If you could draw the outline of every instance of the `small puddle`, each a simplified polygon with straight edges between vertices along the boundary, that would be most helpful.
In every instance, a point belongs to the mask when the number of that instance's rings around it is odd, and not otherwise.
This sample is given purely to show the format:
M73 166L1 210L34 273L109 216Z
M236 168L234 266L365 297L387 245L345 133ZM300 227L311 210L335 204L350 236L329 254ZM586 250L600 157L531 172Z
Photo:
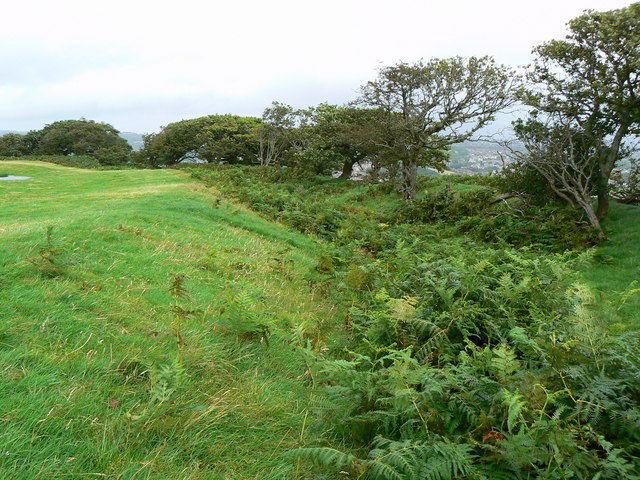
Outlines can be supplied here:
M5 180L24 180L32 178L33 177L21 176L17 176L9 175L7 176L0 176L0 181Z

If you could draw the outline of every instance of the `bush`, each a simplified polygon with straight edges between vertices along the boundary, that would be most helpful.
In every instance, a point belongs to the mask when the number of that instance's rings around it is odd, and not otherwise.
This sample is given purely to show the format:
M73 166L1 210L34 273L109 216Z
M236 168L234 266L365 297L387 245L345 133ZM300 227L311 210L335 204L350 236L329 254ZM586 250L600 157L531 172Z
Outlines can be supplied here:
M463 192L453 192L448 188L433 193L429 192L422 198L401 204L392 215L389 220L401 223L429 223L439 220L456 221L460 219L483 214L491 208L491 201L494 196L493 191L485 189Z
M548 181L536 170L526 163L518 162L514 162L509 164L497 173L490 175L486 177L490 184L504 193L508 192L522 194L527 197L529 202L541 205L547 204L551 200L558 200L558 198L549 185Z
M493 250L472 243L448 243L417 254L409 247L400 245L386 259L397 259L394 272L375 295L350 310L348 337L329 354L315 354L314 379L325 386L326 399L315 408L317 446L293 452L301 458L356 475L365 471L371 479L456 478L595 478L638 478L638 455L640 344L636 336L614 337L584 307L594 300L586 287L571 283L571 271L582 258L569 255L541 256L526 250ZM328 439L353 449L342 451L321 446ZM361 278L350 265L345 278Z

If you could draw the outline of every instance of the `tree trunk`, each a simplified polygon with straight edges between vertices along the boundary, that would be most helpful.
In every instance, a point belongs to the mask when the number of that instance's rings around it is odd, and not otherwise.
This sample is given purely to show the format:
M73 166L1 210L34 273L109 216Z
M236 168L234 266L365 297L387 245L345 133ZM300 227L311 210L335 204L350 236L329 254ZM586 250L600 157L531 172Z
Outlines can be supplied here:
M600 221L608 215L609 205L609 196L608 191L604 190L599 192L597 197L598 203L596 215Z
M417 164L414 158L409 157L402 160L401 170L402 176L402 182L401 189L404 200L411 200L415 199L417 190Z
M605 155L601 157L599 162L600 172L600 183L598 186L598 207L596 213L599 221L607 216L609 207L609 180L619 154L620 148L624 137L627 133L631 123L624 122L619 125L612 141L611 146Z
M342 171L339 177L339 178L346 179L350 179L352 175L353 171L353 167L355 163L355 160L348 159L350 160L344 160Z
M584 204L581 201L581 205L586 214L592 227L596 230L598 242L604 240L604 234L600 223L600 219L595 211L591 202ZM598 211L600 207L600 201L598 204ZM607 201L608 203L608 195L607 197Z
M597 186L597 194L598 204L596 214L598 219L601 220L607 216L609 207L609 181L615 160L612 161L608 156L604 161L601 160L599 165L600 173L600 177Z

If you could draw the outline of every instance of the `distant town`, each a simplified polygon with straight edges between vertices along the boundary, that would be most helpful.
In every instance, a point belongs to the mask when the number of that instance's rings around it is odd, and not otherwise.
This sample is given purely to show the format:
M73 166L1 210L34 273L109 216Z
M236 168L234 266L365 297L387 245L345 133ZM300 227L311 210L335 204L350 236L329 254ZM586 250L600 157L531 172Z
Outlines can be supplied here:
M486 174L491 172L500 170L505 164L511 161L506 148L496 143L479 141L473 142L467 142L459 143L452 146L448 168L452 172L463 174Z

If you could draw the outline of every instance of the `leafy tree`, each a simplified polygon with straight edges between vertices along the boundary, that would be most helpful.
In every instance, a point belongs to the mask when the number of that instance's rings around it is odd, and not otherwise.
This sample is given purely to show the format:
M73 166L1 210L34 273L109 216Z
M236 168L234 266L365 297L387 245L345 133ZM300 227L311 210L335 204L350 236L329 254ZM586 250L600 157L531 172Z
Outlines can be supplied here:
M575 122L586 135L600 140L605 148L600 148L597 160L598 170L598 202L597 217L602 218L607 215L609 198L608 185L612 170L620 158L626 140L640 132L640 3L634 3L628 7L606 12L590 11L568 23L570 32L564 40L554 40L537 47L534 51L537 56L532 70L529 75L532 86L523 97L525 102L540 111L566 117L567 121Z
M25 141L25 135L13 133L6 133L0 137L0 155L3 156L15 157L24 155L28 153L28 147Z
M259 142L259 160L261 165L265 166L278 163L282 158L283 154L289 149L294 141L295 131L298 121L299 114L291 106L277 102L273 102L272 105L264 110L262 118L262 124L259 128L258 132Z
M200 160L210 163L236 163L253 164L258 163L258 153L259 149L258 130L262 123L260 119L253 117L244 117L233 115L211 115L203 117L171 123L162 129L159 133L144 136L144 148L138 153L138 158L147 163L158 165L169 165L190 160Z
M260 146L260 165L268 165L276 163L295 167L318 174L327 174L337 170L341 170L341 178L350 178L355 163L372 157L377 149L376 137L379 133L380 112L374 109L365 109L352 106L338 106L324 103L307 109L295 110L288 105L275 102L263 114L263 125L259 128Z
M489 57L463 59L458 57L447 59L435 59L414 64L401 63L381 69L377 79L369 82L361 88L361 104L379 109L384 113L381 139L386 139L383 144L387 151L387 157L400 167L402 179L401 191L406 200L416 198L417 166L429 166L440 169L444 168L443 150L450 145L468 139L478 130L492 121L495 114L512 103L513 73L505 67L498 65Z
M26 140L31 142L32 146L30 153L49 155L87 155L95 157L102 164L118 164L127 161L132 148L125 139L120 138L117 131L113 126L105 123L99 123L89 120L81 119L59 121L45 126L42 130L28 133Z
M332 170L341 170L340 178L350 178L355 164L375 156L379 149L376 144L376 138L381 117L380 112L375 109L364 109L351 106L340 106L325 104L321 104L313 110L312 116L314 125L313 131L314 135L313 148L320 154L324 154L328 161L326 166Z

